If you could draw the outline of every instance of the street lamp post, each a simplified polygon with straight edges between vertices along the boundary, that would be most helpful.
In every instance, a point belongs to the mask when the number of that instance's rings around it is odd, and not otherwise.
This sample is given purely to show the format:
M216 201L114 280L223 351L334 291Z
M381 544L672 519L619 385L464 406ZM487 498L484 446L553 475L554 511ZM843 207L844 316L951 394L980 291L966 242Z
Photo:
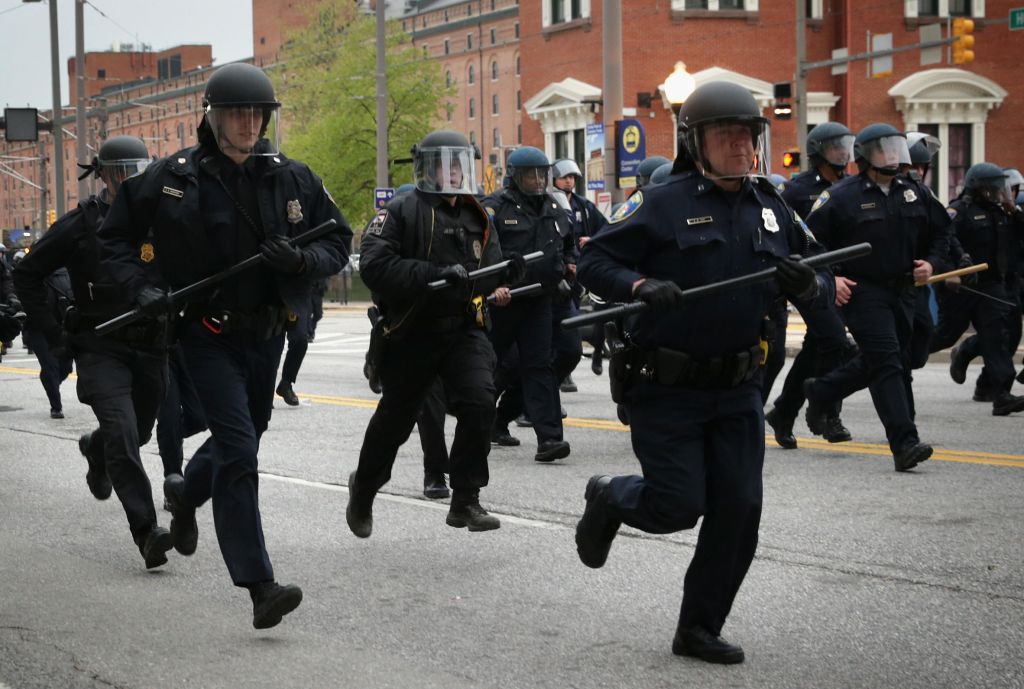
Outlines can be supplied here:
M663 97L671 107L673 114L673 123L674 127L673 138L674 143L673 150L674 155L678 155L678 128L679 124L678 119L681 107L696 88L696 82L693 76L687 72L685 64L681 61L677 61L672 72L659 87Z

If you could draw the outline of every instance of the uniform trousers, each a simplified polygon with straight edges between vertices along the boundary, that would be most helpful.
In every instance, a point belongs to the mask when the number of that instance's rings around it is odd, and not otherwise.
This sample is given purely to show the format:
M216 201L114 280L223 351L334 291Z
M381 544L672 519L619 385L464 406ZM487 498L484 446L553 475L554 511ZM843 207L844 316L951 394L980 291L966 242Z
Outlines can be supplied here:
M51 410L62 411L62 400L60 392L60 385L69 376L73 369L73 358L69 355L60 357L54 356L45 337L31 328L24 328L22 332L22 340L34 353L40 365L40 372L39 377L49 402Z
M258 452L260 439L268 426L272 411L276 375L284 342L283 333L265 340L244 332L215 335L198 320L183 327L180 342L187 366L206 417L211 435L195 453L184 472L186 501L197 508L211 498L214 524L221 552L233 582L238 586L274 580L273 569L266 549L258 500Z
M692 560L686 574L679 623L681 628L698 625L718 636L756 550L762 503L762 470L765 446L763 409L758 385L752 381L733 389L701 391L640 380L627 396L633 448L644 475L613 477L608 489L608 502L625 524L649 533L663 534L693 528L702 515L703 520Z
M168 352L168 381L167 392L158 414L156 429L157 440L165 477L174 474L181 474L184 461L183 452L183 439L207 429L205 416L194 385L186 367L184 356L179 345L173 345Z
M973 325L976 333L966 346L965 353L982 356L985 364L984 373L987 389L997 393L1008 392L1012 386L1015 373L1012 357L1014 350L1009 347L1012 334L1008 326L1011 315L1019 314L1019 308L1009 306L976 294L943 290L940 302L940 316L933 347L933 351L951 346L963 335L969 325ZM1016 303L1016 296L1002 283L990 282L973 286L978 290L995 298Z
M445 435L446 404L443 380L438 377L430 387L416 421L422 449L424 470L425 474L446 474L450 471L447 445Z

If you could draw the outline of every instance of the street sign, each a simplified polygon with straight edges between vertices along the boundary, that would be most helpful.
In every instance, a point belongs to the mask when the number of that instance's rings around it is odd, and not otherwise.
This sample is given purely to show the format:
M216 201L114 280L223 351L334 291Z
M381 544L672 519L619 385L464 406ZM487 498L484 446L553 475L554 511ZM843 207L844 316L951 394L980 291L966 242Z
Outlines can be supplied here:
M587 124L585 145L586 149L586 168L587 190L605 190L603 153L604 149L604 123L595 124Z
M941 24L930 24L919 26L919 42L923 43L939 41L941 38ZM942 60L943 48L941 45L929 48L922 48L920 51L920 65L939 64Z
M848 63L845 62L833 65L831 68L831 74L834 75L846 74L848 70ZM849 54L848 48L840 48L838 49L834 49L831 54L833 60L841 60L847 58Z
M636 174L639 166L646 156L645 134L643 125L639 120L627 118L616 122L616 184L618 188L628 188L636 186Z
M1018 8L1010 9L1009 14L1009 30L1019 30L1024 29L1024 7Z
M891 55L888 56L871 58L871 77L875 78L891 76L893 71L893 59ZM871 36L871 52L892 50L893 46L893 36L890 32L886 34L876 34Z
M395 188L375 188L374 193L375 209L379 210L384 208L387 204L395 195Z

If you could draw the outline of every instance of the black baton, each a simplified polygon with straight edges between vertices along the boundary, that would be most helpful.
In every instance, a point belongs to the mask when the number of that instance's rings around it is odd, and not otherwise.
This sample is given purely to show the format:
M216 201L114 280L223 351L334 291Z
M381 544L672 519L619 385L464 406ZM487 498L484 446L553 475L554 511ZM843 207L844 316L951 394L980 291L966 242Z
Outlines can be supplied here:
M170 293L169 297L172 304L179 303L188 297L202 290L256 265L262 261L262 255L258 253L242 261L219 272ZM134 309L96 326L94 331L98 335L103 335L141 319L143 315L138 309ZM334 219L330 219L307 231L288 240L293 246L300 246L327 234L338 224Z
M761 271L681 291L686 301L698 298L712 296L734 289L753 285L769 281L774 278L778 268L773 267ZM561 321L561 326L567 328L577 328L594 323L610 321L628 315L642 312L650 308L646 302L634 301L623 305L573 317ZM867 242L801 259L801 263L816 268L846 261L868 255L872 250L871 244Z
M511 260L505 260L500 262L468 273L467 279L471 280L496 274L501 272L511 264ZM435 291L451 286L446 280L437 280L427 284L429 289ZM545 255L542 251L537 251L532 253L524 255L522 258L527 263L540 259Z
M542 283L533 283L533 284L509 290L509 296L513 299L520 297L527 297L542 294L544 290ZM488 304L494 304L496 300L493 294L487 297L486 300Z

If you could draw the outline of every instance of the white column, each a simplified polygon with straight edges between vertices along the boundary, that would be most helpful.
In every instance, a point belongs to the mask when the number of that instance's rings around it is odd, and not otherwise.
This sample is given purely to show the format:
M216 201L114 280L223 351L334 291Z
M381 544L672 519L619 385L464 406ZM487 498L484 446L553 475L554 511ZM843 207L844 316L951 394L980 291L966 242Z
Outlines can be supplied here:
M948 205L949 201L948 193L949 183L949 128L947 123L943 122L938 124L938 137L943 144L940 148L938 154L938 164L937 168L938 180L938 196L940 200L944 205Z
M973 122L971 132L971 152L972 150L971 164L986 161L985 140L985 122Z

